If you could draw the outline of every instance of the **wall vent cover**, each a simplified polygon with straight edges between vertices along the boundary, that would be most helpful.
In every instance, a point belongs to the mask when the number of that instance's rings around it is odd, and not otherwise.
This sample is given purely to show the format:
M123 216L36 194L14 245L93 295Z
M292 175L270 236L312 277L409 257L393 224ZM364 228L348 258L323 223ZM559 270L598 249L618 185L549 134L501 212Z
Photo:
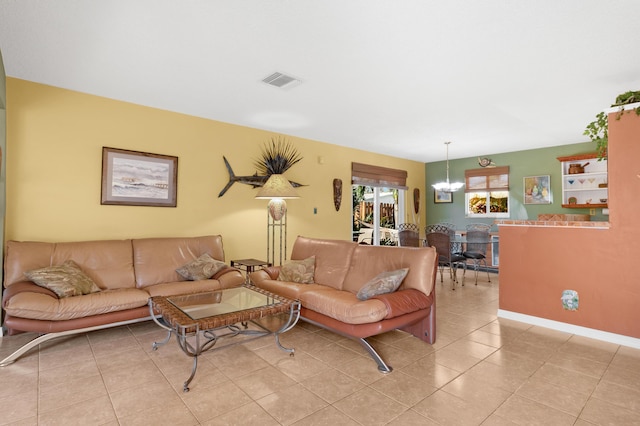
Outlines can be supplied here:
M279 72L275 72L262 80L262 81L267 84L280 88L288 88L297 85L301 81L294 77Z

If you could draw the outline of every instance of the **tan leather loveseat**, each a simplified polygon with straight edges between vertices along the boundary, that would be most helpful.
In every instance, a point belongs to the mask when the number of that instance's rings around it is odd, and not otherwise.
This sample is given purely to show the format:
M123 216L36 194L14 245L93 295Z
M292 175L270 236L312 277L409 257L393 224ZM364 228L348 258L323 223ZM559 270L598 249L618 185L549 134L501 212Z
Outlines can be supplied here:
M386 372L392 371L365 338L396 329L406 331L429 343L434 343L436 330L435 317L435 285L437 266L437 256L434 248L393 247L361 245L348 241L315 239L298 236L292 251L291 260L302 260L315 256L313 283L307 284L278 280L281 267L271 267L251 273L251 279L256 286L286 297L301 300L301 319L359 341L377 363L379 371ZM359 300L356 295L365 284L382 272L397 270L408 267L408 273L396 292L374 296L367 300Z
M2 302L4 313L4 327L9 335L26 331L35 332L43 334L0 363L6 364L14 361L22 354L39 343L59 336L125 324L150 318L148 300L150 296L186 294L239 286L245 281L241 272L226 265L209 280L188 281L179 275L175 270L207 253L214 259L224 262L224 253L221 235L210 236L175 238L155 238L54 243L8 241L6 248L4 271L4 288ZM101 291L76 296L59 298L53 291L35 284L25 277L25 272L45 267L60 265L69 260L75 262L86 275L96 283Z

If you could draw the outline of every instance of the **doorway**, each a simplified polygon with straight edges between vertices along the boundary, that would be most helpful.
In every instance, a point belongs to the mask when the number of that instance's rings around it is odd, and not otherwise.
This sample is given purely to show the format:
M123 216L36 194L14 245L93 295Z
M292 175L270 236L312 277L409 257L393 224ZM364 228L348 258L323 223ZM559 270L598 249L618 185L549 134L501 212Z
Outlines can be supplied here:
M353 240L361 244L396 246L398 242L398 229L399 218L404 218L404 199L406 191L401 188L369 186L353 184L352 189L352 204L353 208L352 221Z

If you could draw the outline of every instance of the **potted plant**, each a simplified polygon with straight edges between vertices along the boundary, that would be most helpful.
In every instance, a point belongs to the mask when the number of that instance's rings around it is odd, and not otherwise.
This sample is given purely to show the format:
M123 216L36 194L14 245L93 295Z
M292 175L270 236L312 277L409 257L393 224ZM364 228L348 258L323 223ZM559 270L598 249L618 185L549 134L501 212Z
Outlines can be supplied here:
M596 115L596 120L595 120L588 124L583 134L589 136L592 141L596 143L596 149L598 160L607 159L608 139L608 115L603 111ZM620 109L615 118L619 120L624 112L623 106L626 105L636 103L640 103L640 91L629 91L617 96L614 104L611 105L612 107L619 106ZM640 115L640 105L634 109L637 115Z

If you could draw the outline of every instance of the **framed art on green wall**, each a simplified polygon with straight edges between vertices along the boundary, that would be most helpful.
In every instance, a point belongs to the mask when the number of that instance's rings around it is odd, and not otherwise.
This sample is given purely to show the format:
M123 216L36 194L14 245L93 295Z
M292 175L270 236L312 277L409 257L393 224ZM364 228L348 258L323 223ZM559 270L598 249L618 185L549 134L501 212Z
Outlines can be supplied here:
M438 204L439 203L452 203L452 192L448 192L436 190L434 190L434 203Z
M552 198L550 182L550 175L542 175L536 176L524 177L524 204L552 204Z

